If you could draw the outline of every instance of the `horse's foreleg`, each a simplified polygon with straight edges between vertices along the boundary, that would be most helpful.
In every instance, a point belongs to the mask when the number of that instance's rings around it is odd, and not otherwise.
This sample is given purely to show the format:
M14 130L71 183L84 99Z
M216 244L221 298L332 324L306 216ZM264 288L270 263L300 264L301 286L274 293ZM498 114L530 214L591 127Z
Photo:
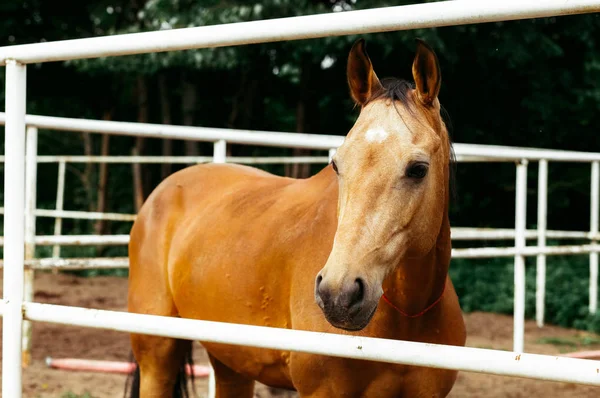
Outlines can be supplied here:
M254 395L254 381L232 370L212 356L209 355L211 364L214 370L216 389L216 398L252 398Z
M133 351L140 370L139 398L172 397L183 396L180 391L186 388L186 383L185 374L182 368L185 363L186 355L190 354L191 346L191 342L189 341L153 336L143 335L132 335L131 340Z

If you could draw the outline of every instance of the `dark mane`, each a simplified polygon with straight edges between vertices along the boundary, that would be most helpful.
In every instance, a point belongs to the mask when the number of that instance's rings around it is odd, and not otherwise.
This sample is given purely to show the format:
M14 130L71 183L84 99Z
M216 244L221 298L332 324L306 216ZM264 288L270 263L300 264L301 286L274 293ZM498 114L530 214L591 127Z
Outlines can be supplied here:
M385 78L379 81L384 88L373 94L367 103L379 99L390 99L394 101L398 101L404 105L409 112L414 110L413 106L414 102L413 97L408 93L415 88L415 84L406 80L397 78ZM452 138L452 124L448 113L445 108L441 105L440 113L448 132L448 137L450 148L449 181L450 192L452 201L456 199L456 160Z
M372 95L367 102L370 102L382 98L388 98L395 101L399 101L410 109L413 104L413 101L409 95L410 91L415 88L414 84L403 79L393 78L385 78L380 81L384 90L380 90Z

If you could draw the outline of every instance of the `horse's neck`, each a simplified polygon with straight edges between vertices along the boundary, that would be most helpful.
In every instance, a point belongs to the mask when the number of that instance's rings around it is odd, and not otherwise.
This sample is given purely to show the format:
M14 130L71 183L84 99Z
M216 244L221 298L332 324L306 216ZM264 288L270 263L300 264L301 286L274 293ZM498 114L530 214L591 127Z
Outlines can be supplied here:
M423 258L413 258L401 261L394 272L387 277L383 285L385 295L395 306L407 314L418 314L434 302L443 294L449 266L451 253L450 228L448 217L445 214L436 244L432 250Z

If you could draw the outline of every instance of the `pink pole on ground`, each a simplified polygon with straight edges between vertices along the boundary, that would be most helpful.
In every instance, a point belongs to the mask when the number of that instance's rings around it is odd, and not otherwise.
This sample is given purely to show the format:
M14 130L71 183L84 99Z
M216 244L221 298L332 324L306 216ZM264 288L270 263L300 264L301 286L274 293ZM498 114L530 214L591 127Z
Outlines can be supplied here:
M600 359L600 351L596 350L597 351L582 351L569 353L564 355L565 356L573 358L586 359L591 359L596 360Z
M81 371L100 372L126 374L131 373L135 368L135 364L130 362L109 361L66 358L55 359L47 356L46 361L47 366L53 368L66 370ZM207 377L211 369L207 366L195 365L192 367L186 365L187 374L190 375L193 370L194 377Z

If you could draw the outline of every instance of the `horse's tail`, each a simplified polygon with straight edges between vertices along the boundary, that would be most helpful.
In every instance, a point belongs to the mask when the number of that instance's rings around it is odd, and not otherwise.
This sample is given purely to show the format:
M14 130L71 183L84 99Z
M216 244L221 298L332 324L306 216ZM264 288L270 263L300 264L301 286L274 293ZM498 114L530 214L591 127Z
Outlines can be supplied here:
M193 395L196 396L194 383L192 345L190 341L189 348L185 355L185 359L178 372L173 389L172 398L191 398L190 392L188 386L190 380L191 382ZM131 398L140 398L140 373L139 366L131 354L132 361L135 363L135 369L128 375L126 383L125 396ZM190 370L189 375L189 380L187 372L188 368Z

